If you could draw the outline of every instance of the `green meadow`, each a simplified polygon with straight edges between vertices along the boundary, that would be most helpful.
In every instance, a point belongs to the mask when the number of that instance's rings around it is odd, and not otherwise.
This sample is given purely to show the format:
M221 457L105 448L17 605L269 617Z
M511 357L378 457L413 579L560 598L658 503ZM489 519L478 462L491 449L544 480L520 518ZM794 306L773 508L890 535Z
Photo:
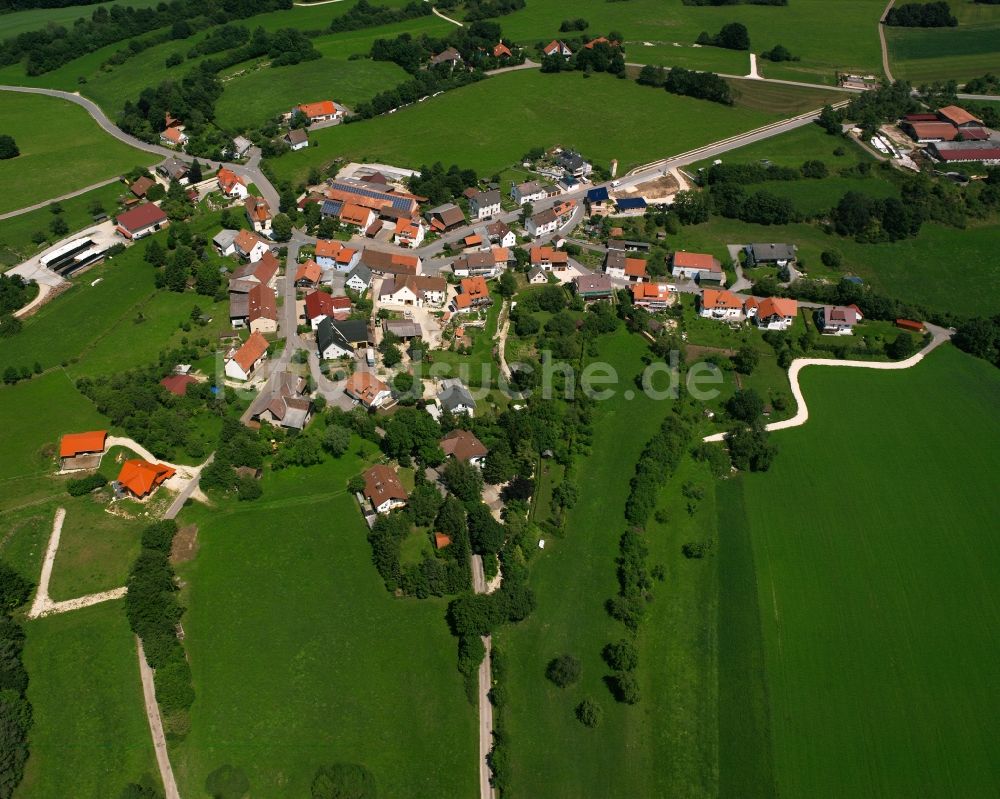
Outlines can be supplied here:
M13 136L20 150L18 157L0 162L0 183L5 189L0 199L0 212L10 211L74 191L115 176L137 164L152 163L153 156L123 144L102 131L84 109L61 99L10 92L0 92L0 116L5 134ZM48 121L57 117L58 125Z
M37 8L7 13L0 15L0 38L14 37L22 33L34 31L53 24L69 27L76 20L82 17L89 18L97 8L109 8L114 5L126 5L136 8L143 8L156 5L159 0L128 0L127 4L118 0L106 0L108 1L85 6L71 5L60 8Z
M346 492L346 479L363 469L356 438L348 455L308 469L295 468L264 476L264 496L249 508L226 506L208 512L192 508L181 520L199 524L197 558L181 570L188 610L183 621L197 698L191 712L191 733L170 749L183 795L200 796L208 773L227 763L247 774L253 796L304 797L318 766L339 762L363 763L375 776L380 797L472 796L476 785L476 711L467 701L456 665L456 644L444 621L444 600L398 600L387 593L372 564L365 526L353 497Z
M158 775L150 733L145 713L134 638L127 624L122 601L113 601L88 608L27 622L24 661L30 676L28 697L33 707L34 723L29 735L29 756L24 779L14 795L20 799L64 799L71 796L83 799L103 799L119 795L126 784L148 774Z
M801 378L811 413L807 425L772 436L781 451L769 473L745 475L723 492L720 535L749 536L752 543L764 647L769 715L761 721L771 726L777 795L824 797L859 796L989 796L1000 790L997 772L1000 708L993 680L1000 596L994 576L1000 565L1000 547L995 520L1000 508L994 482L1000 466L996 446L1000 431L995 412L1000 376L994 368L946 346L913 369L892 373L845 369L808 368Z

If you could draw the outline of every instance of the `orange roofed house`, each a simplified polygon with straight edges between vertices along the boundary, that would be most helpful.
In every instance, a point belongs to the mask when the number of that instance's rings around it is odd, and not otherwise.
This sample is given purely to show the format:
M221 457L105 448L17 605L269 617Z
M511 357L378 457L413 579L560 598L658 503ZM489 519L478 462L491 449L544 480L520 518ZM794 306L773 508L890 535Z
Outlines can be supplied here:
M769 330L787 330L792 324L798 312L797 300L793 299L773 297L763 298L750 297L744 304L746 317L754 320L758 328Z
M136 498L141 499L147 497L160 485L175 474L175 470L166 464L156 463L150 463L141 459L132 459L124 461L116 482L122 491Z
M675 300L677 295L673 287L667 284L659 283L637 283L632 286L633 304L649 311L657 311L667 309Z
M328 100L304 104L298 106L292 110L292 114L300 113L310 120L310 123L333 121L339 122L343 117L343 111L337 107L333 101Z
M255 331L239 349L229 355L226 361L225 368L225 375L231 379L247 381L251 378L267 355L268 343L261 333Z
M221 167L216 176L219 189L227 197L245 200L249 194L248 188L244 180L227 167Z
M356 371L348 379L345 386L345 391L348 395L357 400L367 409L376 408L388 399L392 395L389 387L369 371Z
M733 293L725 290L705 289L699 299L699 314L704 318L720 320L738 320L742 318L743 310L743 301Z
M453 312L467 312L493 304L485 277L479 276L461 279L458 293L453 299L450 307Z
M702 253L694 253L683 251L678 251L673 254L671 272L672 276L687 278L701 282L709 282L724 286L725 278L720 262L713 255Z
M380 514L387 513L394 509L405 506L408 497L395 470L386 465L377 465L370 468L363 473L365 485L363 493L375 512Z
M361 255L360 251L346 246L341 241L320 239L316 242L315 255L315 260L323 268L334 268L342 272L350 272L359 262Z
M247 219L253 227L255 232L267 234L270 232L273 218L269 204L262 197L252 196L248 196L244 202Z
M105 430L67 434L62 437L60 444L61 469L81 469L94 468L98 465L105 446L107 435Z

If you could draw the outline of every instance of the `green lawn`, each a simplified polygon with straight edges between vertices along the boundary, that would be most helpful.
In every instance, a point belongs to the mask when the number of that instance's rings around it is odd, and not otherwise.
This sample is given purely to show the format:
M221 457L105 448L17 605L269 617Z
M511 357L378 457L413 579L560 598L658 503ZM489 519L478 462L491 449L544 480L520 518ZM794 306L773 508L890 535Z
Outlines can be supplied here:
M493 355L498 318L502 304L494 286L494 302L488 309L486 315L486 324L484 328L466 327L466 336L472 339L471 352L467 355L454 351L433 350L429 354L431 374L441 377L461 377L465 384L474 387L480 387L486 385L495 385L499 374L499 367Z
M530 147L560 145L577 148L589 157L606 164L617 157L622 172L636 165L693 148L767 123L781 116L756 110L730 108L714 103L678 96L600 74L586 80L581 73L543 74L533 69L496 76L383 117L315 132L310 138L319 145L270 161L278 179L303 180L310 167L329 162L337 157L364 158L415 167L440 160L471 167L486 175L499 171L518 160ZM447 139L452 146L442 155L440 141ZM642 123L618 124L629 117Z
M418 797L471 796L476 786L476 713L467 702L455 663L456 645L444 621L445 602L438 600L397 600L387 593L372 564L364 526L354 500L345 490L346 479L362 469L355 440L349 456L307 469L291 469L264 477L264 497L250 506L186 512L184 519L198 522L200 549L196 560L182 570L189 610L183 621L197 698L191 712L191 731L186 740L172 748L172 759L183 795L200 796L208 773L226 763L246 772L254 796L299 797L306 795L317 766L338 762L361 762L374 773L381 797Z
M497 637L509 660L507 711L512 765L511 795L535 797L609 797L696 796L710 793L715 715L712 665L701 661L683 643L712 616L710 564L700 575L676 575L678 537L691 532L687 519L667 533L661 529L649 536L652 552L649 564L663 563L668 571L667 583L654 587L655 598L640 638L642 702L633 708L615 703L601 679L608 671L599 655L604 644L625 637L626 629L607 615L603 603L617 591L615 565L633 464L670 406L641 394L630 401L622 393L596 406L591 454L578 460L576 470L580 501L568 515L565 538L546 537L546 549L532 560L530 580L538 605L527 621L505 629ZM601 341L597 359L614 365L623 385L632 387L632 377L642 371L646 347L642 339L621 332ZM549 659L568 652L582 661L581 681L568 689L558 689L543 676ZM597 730L588 730L575 719L572 709L587 695L604 706L604 718ZM690 525L700 527L703 520L696 515ZM695 619L677 615L693 609ZM711 519L710 504L705 504L706 519Z
M960 19L957 28L886 28L886 37L890 55L890 65L895 78L908 80L915 85L923 83L953 79L961 83L989 72L996 73L998 66L998 41L1000 37L1000 7L968 2L951 3L952 12Z
M15 795L23 799L63 799L70 796L82 799L104 799L118 795L126 783L157 772L150 733L144 709L134 638L126 621L122 601L115 601L26 623L27 638L24 661L30 677L28 697L33 706L34 723L29 738L30 755L24 779Z
M10 211L76 190L119 174L137 164L153 164L153 156L125 145L103 132L83 109L67 101L43 96L5 92L0 94L0 115L5 133L14 137L21 154L16 158L0 162L0 184L6 188L0 199L0 212ZM58 124L48 123L57 118Z
M741 75L750 71L747 53L731 53L708 47L691 48L700 31L715 33L726 23L737 21L747 25L753 50L758 53L781 43L802 59L782 67L780 77L832 84L837 69L878 70L880 62L877 22L885 5L881 0L838 0L835 14L826 0L797 0L784 7L744 5L710 6L684 6L680 0L639 0L610 4L602 0L577 0L570 8L559 0L534 0L522 10L498 19L506 35L528 45L560 36L559 26L562 19L582 17L590 22L585 36L597 36L615 30L625 35L627 62L674 64ZM766 61L761 66L767 76L778 77ZM734 66L734 55L742 58Z
M803 373L803 388L811 408L808 425L773 436L781 451L770 473L743 476L740 489L724 492L726 530L742 521L753 542L764 644L778 795L790 796L989 796L1000 790L997 772L1000 708L995 687L995 654L1000 644L996 624L1000 603L995 575L1000 565L1000 542L995 521L1000 508L995 482L1000 465L995 445L1000 433L995 411L1000 372L947 346L913 369L896 373L814 368Z
M42 249L62 240L65 236L53 234L49 228L54 216L47 207L12 217L0 223L0 267L13 266L23 262ZM90 208L92 203L100 202L109 217L113 217L119 209L119 201L128 190L121 182L115 182L60 202L63 210L61 214L72 233L95 224ZM32 239L38 231L46 235L46 240L41 244L36 244Z

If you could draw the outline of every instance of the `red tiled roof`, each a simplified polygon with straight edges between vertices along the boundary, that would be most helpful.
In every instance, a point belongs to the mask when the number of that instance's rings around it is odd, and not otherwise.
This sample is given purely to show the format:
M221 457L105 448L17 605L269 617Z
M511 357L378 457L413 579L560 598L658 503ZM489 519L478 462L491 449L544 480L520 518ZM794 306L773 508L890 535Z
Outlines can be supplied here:
M344 246L341 241L318 239L316 244L315 251L316 257L334 258Z
M938 114L945 119L955 125L961 125L975 122L982 126L982 121L961 107L950 105L938 109Z
M461 296L467 296L470 301L480 299L489 298L489 289L485 278L481 276L476 276L462 279L460 284L461 290Z
M277 320L277 305L275 292L267 286L262 284L257 284L251 288L248 294L248 320L251 322L261 319Z
M499 42L493 49L493 56L498 58L502 56L511 56L512 54L510 49L502 42Z
M295 277L295 283L301 280L305 280L311 283L315 283L320 280L322 273L320 266L314 260L310 259L299 265Z
M67 434L62 437L60 445L60 458L74 457L79 454L103 451L106 442L107 432L102 430L88 432Z
M253 332L247 340L234 355L233 358L244 372L248 372L256 361L262 357L267 350L269 345L266 339L258 332Z
M248 196L244 203L247 212L251 218L258 222L264 222L270 218L270 208L268 202L261 197L253 196Z
M370 407L378 394L388 390L388 386L369 371L355 371L348 379L345 385L345 392L362 402L366 407Z
M227 194L237 185L246 185L244 180L231 170L225 167L221 167L216 175L218 184Z
M452 543L451 537L441 532L436 532L434 535L435 548L440 550Z
M710 309L739 309L743 308L743 302L734 294L726 290L704 289L702 296L702 307Z
M440 441L440 445L446 456L452 456L458 460L467 461L472 459L485 457L488 453L486 446L472 433L466 430L456 429L444 436Z
M160 383L168 392L177 396L185 396L187 388L189 384L196 382L195 378L189 375L176 375L170 375L162 379Z
M645 301L656 300L665 301L671 297L671 293L668 289L666 284L646 283L637 283L632 286L633 302L640 303Z
M346 297L336 297L321 291L313 291L305 297L305 316L310 320L323 316L333 317L337 312L349 311L351 307L351 300Z
M118 226L134 233L157 224L161 224L167 221L167 216L159 207L151 203L146 203L138 206L117 216L116 222Z
M715 272L721 271L721 266L716 258L709 254L699 253L695 253L684 251L678 251L673 254L673 266L683 268L692 268L708 270Z
M405 501L408 497L395 470L386 465L376 465L365 471L363 475L365 481L364 496L370 500L376 508L389 499Z
M626 258L624 270L626 276L633 277L645 277L647 265L645 259L631 258Z
M328 116L336 113L336 107L333 101L328 100L299 105L297 109L308 118L312 118L322 116Z
M131 459L125 461L116 481L136 496L143 497L150 493L153 489L174 475L175 471L172 467L159 463L150 463L141 459Z

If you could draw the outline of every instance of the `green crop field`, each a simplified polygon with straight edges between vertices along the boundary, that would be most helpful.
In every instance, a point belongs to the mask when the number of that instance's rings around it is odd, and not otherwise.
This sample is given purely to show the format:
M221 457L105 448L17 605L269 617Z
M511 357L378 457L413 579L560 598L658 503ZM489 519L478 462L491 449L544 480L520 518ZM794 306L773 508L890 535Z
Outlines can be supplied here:
M631 0L627 3L610 4L601 0L579 0L570 6L558 0L534 0L522 10L498 20L507 36L528 45L558 37L561 20L582 17L590 23L584 35L598 36L614 30L625 35L627 62L677 65L741 75L750 71L747 53L733 53L709 47L691 48L701 31L715 33L726 23L737 21L747 25L753 50L758 53L781 43L802 60L777 66L762 62L763 75L824 83L834 83L836 69L878 70L881 61L877 25L885 3L880 0L838 0L835 13L830 13L830 5L824 0L797 0L787 6L728 5L723 7L682 5L681 0Z
M992 366L947 347L913 369L896 373L814 368L802 373L811 418L805 426L773 436L781 451L770 473L743 476L741 492L726 492L728 526L738 522L731 503L743 502L756 565L778 794L788 796L989 796L1000 790L997 772L1000 709L994 679L1000 592L994 577L1000 565L1000 543L995 522L1000 506L995 481L1000 462L995 445L1000 433L995 411L1000 375Z
M633 707L616 704L601 679L609 671L599 656L605 643L625 637L626 629L608 616L603 603L617 591L615 567L619 538L625 527L624 509L635 460L671 406L640 394L630 401L620 394L596 405L591 453L576 463L580 500L568 517L565 538L546 536L546 549L532 558L531 583L538 605L530 618L495 637L508 658L507 710L512 766L511 795L535 797L713 796L716 726L713 644L703 631L714 624L714 568L711 563L680 563L679 544L715 527L711 483L696 465L686 463L675 479L704 481L707 491L702 507L691 517L673 499L664 504L671 524L650 526L650 565L664 564L668 581L653 588L654 600L640 636L641 703ZM621 332L601 341L596 359L612 365L619 374L619 391L643 370L644 340ZM571 654L582 662L582 679L570 688L558 689L545 678L546 662L560 654ZM587 729L574 718L573 708L587 695L603 705L604 717L597 730ZM676 493L676 484L666 488L664 498Z
M353 498L345 490L346 479L362 469L355 438L349 456L307 469L290 469L264 478L264 496L249 508L186 511L184 518L200 524L198 557L181 572L186 584L185 646L191 662L197 699L191 711L191 731L186 740L172 748L172 759L183 795L200 796L208 773L226 763L246 772L254 796L299 797L306 795L317 767L337 762L361 762L376 776L380 797L472 796L476 785L476 713L466 699L456 664L456 644L445 623L443 600L397 600L387 593L372 564L366 529Z
M21 799L64 799L68 797L117 797L127 782L137 780L146 774L157 774L152 742L145 714L134 638L128 626L121 600L29 622L25 626L27 637L24 660L31 679L27 695L33 706L34 724L30 732L29 755L24 778L15 795Z
M63 100L47 97L2 91L0 95L0 115L5 133L14 137L21 153L18 157L0 162L0 184L6 188L0 200L0 212L13 210L58 196L114 176L139 163L152 163L152 156L123 144L104 133L82 108ZM58 117L58 124L47 124L54 117Z
M953 79L961 83L989 72L996 73L1000 65L997 43L1000 39L1000 6L960 2L951 4L952 11L960 20L956 28L912 28L890 27L885 29L890 58L890 64L894 77L907 80L915 85Z
M335 157L364 158L415 167L440 160L476 169L490 175L518 160L530 147L561 145L580 149L585 155L605 163L617 157L622 169L696 147L773 121L777 115L754 110L730 108L710 102L681 97L598 74L587 80L579 73L544 74L528 70L496 76L383 117L319 131L310 136L318 146L285 155L271 162L278 179L302 180L311 166L332 161ZM439 145L442 139L451 142L445 154ZM642 122L626 124L615 123L630 117Z

